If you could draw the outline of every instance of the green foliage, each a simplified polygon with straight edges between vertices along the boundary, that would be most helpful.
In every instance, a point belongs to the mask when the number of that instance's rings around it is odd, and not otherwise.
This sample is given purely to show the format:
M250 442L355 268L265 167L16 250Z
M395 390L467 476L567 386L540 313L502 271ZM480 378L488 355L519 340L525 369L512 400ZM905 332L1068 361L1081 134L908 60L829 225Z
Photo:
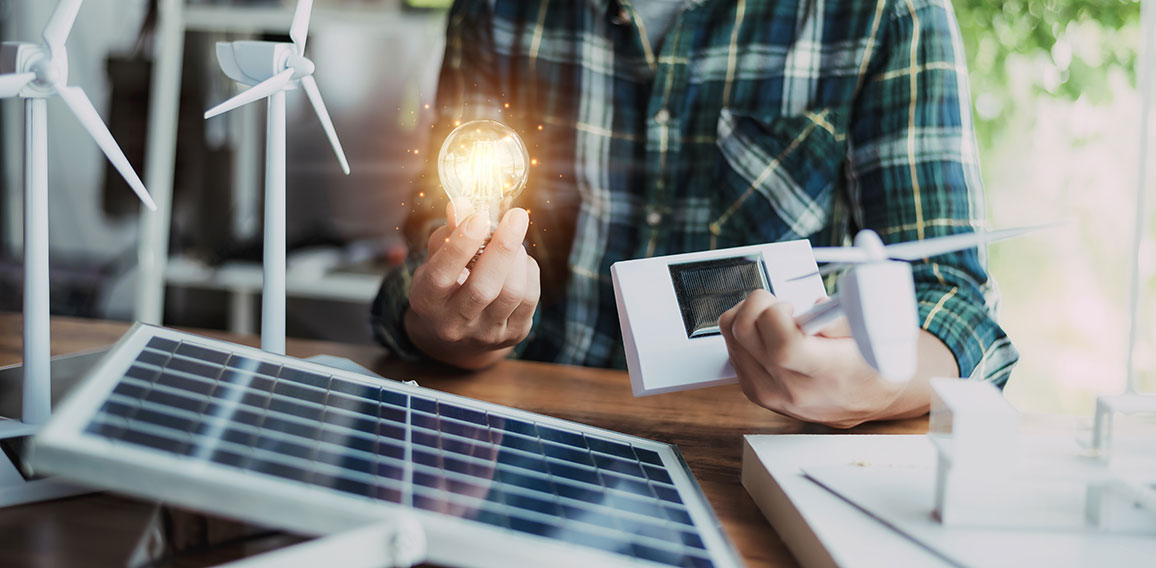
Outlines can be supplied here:
M1002 123L1016 110L1039 96L1058 97L1074 100L1083 97L1094 103L1111 102L1110 77L1122 71L1132 82L1139 37L1140 3L1135 0L1010 0L1003 2L976 0L957 0L955 7L967 52L978 130L983 145L989 146Z

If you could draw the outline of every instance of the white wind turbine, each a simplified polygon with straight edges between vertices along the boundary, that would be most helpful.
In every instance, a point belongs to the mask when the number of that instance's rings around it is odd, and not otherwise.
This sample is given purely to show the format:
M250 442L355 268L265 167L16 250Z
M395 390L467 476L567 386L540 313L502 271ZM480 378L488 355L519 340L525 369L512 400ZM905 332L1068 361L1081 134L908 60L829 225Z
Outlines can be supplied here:
M0 49L0 98L25 98L25 144L24 291L23 392L21 420L0 420L0 439L29 436L48 420L51 410L50 394L51 390L48 220L48 183L47 97L58 96L76 117L145 205L155 211L156 205L85 93L78 87L67 86L68 62L65 44L83 0L61 0L43 32L44 44L5 42ZM26 483L18 471L5 460L0 460L0 507L64 495L68 490L42 482Z
M795 318L797 324L805 333L815 334L841 316L846 316L854 338L865 360L885 378L894 381L906 381L914 375L916 368L916 347L918 335L917 307L910 262L1018 236L1053 225L990 231L980 231L922 240L885 245L874 231L864 230L857 234L852 247L821 247L812 249L817 262L828 263L819 273L825 274L851 265L850 270L840 280L838 294ZM813 273L798 278L813 277Z
M285 339L285 258L286 254L285 203L286 128L285 91L301 85L317 114L346 176L350 173L349 166L329 115L312 74L315 68L313 62L305 57L305 48L313 0L298 0L289 33L292 43L250 41L218 42L217 55L222 69L230 79L253 87L205 112L205 119L210 118L264 98L268 98L266 149L266 175L262 310L262 349L283 355Z

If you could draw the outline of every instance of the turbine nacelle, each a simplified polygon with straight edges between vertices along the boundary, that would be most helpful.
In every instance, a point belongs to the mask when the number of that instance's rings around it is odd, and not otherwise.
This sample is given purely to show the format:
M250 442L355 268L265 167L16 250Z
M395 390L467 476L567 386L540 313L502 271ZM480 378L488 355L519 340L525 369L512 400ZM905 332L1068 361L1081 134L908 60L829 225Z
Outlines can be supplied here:
M312 75L315 69L313 62L299 53L292 43L256 41L236 41L232 42L217 42L216 47L217 58L222 69L227 76L238 83L255 86L276 76L291 68L295 72L283 88L287 89L295 89L297 84L291 81Z
M314 62L304 56L313 0L299 0L294 14L289 33L293 43L252 41L219 42L216 47L219 64L226 75L238 83L249 85L249 89L206 111L205 119L211 118L284 91L302 87L320 121L343 171L347 176L350 172L349 164L315 80L312 75L315 70Z
M24 42L4 42L0 47L0 74L5 77L4 82L8 83L8 88L0 87L0 97L45 98L55 95L57 86L66 84L68 75L68 65L66 53L53 59L51 49L46 45Z

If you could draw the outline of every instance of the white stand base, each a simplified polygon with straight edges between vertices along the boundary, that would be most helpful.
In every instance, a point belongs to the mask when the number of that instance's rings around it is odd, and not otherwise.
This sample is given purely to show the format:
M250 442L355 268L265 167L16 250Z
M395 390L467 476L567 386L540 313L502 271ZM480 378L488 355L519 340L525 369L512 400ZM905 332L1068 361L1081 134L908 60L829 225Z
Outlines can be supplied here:
M4 456L0 461L0 509L9 507L92 493L93 489L67 483L51 478L36 479L26 480L17 468L8 457Z
M349 567L409 567L423 562L426 557L426 541L424 531L416 521L403 515L399 520L381 523L333 535L326 536L278 550L222 565L222 568L306 568L329 564L340 558L340 564Z
M93 489L60 481L50 478L26 479L15 462L5 453L0 453L0 509L8 507L39 502L90 493ZM59 390L55 396L74 383L105 354L105 350L101 350L53 357L51 361L51 385ZM0 368L0 400L20 401L21 397L14 386L23 384L24 365L18 364ZM19 420L0 418L0 440L31 436L37 432L39 427L25 424ZM16 414L17 409L4 408L5 414Z

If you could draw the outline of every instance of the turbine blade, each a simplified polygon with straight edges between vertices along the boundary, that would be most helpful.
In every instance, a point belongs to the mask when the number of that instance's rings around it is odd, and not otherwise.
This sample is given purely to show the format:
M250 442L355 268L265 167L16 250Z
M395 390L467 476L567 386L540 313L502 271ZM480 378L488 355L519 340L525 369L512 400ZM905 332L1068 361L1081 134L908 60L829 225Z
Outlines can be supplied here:
M112 164L118 171L149 210L156 210L156 205L149 194L143 183L139 178L89 99L79 87L61 87L56 90L61 98L93 138Z
M797 276L788 279L788 281L795 281L807 279L815 276L819 276L821 277L837 271L842 270L848 267L848 263L830 263L832 264L827 264L818 270Z
M52 58L56 58L65 47L65 43L70 33L83 0L61 0L43 33L43 38L50 49Z
M1057 226L1057 223L1043 225L1014 228L992 231L980 231L947 236L919 241L914 241L890 245L885 248L887 255L891 258L899 260L912 261L975 247L979 245L1020 236L1032 232Z
M863 249L851 247L818 247L813 249L813 253L817 262L822 263L860 263L867 262L871 260Z
M295 71L291 69L287 69L268 79L208 110L205 114L205 119L208 119L261 99L283 89L290 81Z
M313 4L313 0L298 0L291 25L289 34L297 50L298 55L304 57L305 50L312 8Z
M301 83L321 123L345 174L350 175L350 168L344 152L331 119L316 83L312 76L306 76L301 79Z
M0 98L14 97L18 95L22 89L37 76L33 73L23 73L21 74L10 74L0 75Z
M843 307L838 296L832 296L826 300L815 305L810 309L794 318L796 324L806 335L813 335L817 334L844 314Z

